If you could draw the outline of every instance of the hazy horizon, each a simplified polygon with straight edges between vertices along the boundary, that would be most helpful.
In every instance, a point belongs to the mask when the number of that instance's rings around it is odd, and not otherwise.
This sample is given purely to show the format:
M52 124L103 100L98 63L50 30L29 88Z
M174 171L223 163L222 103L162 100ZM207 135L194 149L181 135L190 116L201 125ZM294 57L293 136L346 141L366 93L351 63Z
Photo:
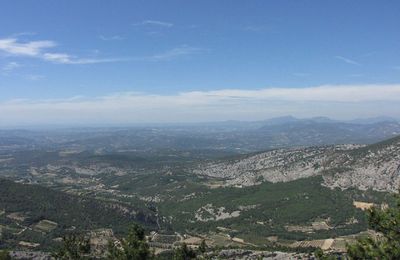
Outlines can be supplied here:
M27 2L3 1L0 11L0 126L25 125L110 125L165 123L185 123L236 120L252 121L287 115L302 117L324 116L344 120L382 116L400 118L400 54L398 47L400 36L397 23L400 4L394 1L381 4L374 1L365 1L361 4L345 2L323 3L319 1L300 2L286 1L275 2L257 1L247 4L236 1L205 1L194 3L179 1L160 2L156 1L137 2L101 3L97 1L59 1L56 6L51 1Z
M292 115L281 115L281 116L265 118L258 120L231 120L209 121L205 121L183 122L179 121L175 122L172 121L168 122L147 122L125 123L61 123L27 124L16 124L0 125L0 130L55 130L89 128L87 129L94 128L92 129L101 128L129 128L170 127L180 127L203 126L227 126L231 124L247 123L252 124L267 124L269 121L292 118L298 120L315 120L315 122L325 122L323 120L327 120L326 123L337 123L360 124L370 124L388 122L400 122L400 118L392 117L383 115L372 117L358 117L342 119L323 116L303 117L296 117Z
M0 9L0 259L236 259L400 259L400 203L390 196L400 188L400 1L344 1L290 0L270 1L206 0L198 1L176 0L126 0L110 1L88 0L1 0Z

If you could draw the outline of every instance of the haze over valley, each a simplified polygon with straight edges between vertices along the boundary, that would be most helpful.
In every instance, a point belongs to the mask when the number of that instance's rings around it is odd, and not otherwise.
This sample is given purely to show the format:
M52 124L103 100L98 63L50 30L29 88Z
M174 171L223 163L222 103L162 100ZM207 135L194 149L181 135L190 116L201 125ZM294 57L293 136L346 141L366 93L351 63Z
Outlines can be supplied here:
M400 169L400 63L398 19L400 14L400 4L395 1L323 1L155 1L7 1L0 4L0 260L19 259L49 260L108 259L126 260L169 259L179 260L200 259L399 259Z

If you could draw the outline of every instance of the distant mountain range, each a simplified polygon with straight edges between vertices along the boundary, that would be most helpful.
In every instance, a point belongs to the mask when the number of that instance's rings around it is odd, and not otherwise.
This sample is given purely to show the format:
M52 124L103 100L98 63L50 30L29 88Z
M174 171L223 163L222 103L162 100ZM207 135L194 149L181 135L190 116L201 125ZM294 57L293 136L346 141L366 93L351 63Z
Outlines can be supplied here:
M371 124L380 123L384 122L399 123L400 121L394 118L385 116L374 117L368 118L358 118L350 120L337 120L331 119L327 117L322 117L301 118L303 119L298 118L288 115L289 116L278 117L269 119L265 121L265 125L271 125L282 124L306 121L310 122L321 123L338 123L361 124Z
M369 143L385 139L400 134L400 123L393 121L384 121L366 124L362 123L352 123L335 121L325 118L298 119L292 118L281 118L270 121L263 126L258 131L274 139L278 139L283 144L302 145L329 144L352 143Z
M147 151L157 149L190 150L216 150L231 153L244 153L271 149L304 146L353 143L366 144L377 142L400 134L400 123L394 119L386 117L381 117L366 119L358 119L350 121L338 121L323 117L301 119L290 116L286 116L262 121L246 122L234 121L207 123L134 127L96 128L80 128L41 130L0 130L0 150L16 149L17 150L45 148L97 150L111 151L133 149L137 151Z

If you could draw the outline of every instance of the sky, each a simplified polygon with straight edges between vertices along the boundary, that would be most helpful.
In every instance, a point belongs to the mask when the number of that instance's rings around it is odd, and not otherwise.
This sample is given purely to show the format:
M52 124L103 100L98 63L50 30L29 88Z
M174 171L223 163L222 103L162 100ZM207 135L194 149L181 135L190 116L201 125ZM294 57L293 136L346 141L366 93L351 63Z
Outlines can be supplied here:
M0 4L0 126L42 124L124 124L154 122L195 122L233 120L260 120L288 114L299 117L326 116L337 119L383 116L400 117L400 1L300 1L270 1L260 0L248 1L228 0L178 1L148 0L144 1L50 0L2 0Z

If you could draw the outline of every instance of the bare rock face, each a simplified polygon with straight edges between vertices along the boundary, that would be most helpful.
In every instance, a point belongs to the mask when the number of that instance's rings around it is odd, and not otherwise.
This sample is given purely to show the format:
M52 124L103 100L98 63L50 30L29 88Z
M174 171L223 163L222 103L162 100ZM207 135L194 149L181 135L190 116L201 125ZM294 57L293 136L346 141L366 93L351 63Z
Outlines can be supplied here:
M382 191L394 191L400 186L400 137L396 137L383 142L367 146L357 145L343 145L314 147L291 149L282 149L265 152L233 160L229 160L212 163L204 164L193 170L194 174L224 179L225 185L230 186L240 185L241 186L250 186L259 184L264 181L275 182L286 182L294 180L318 175L322 175L324 180L323 185L333 188L338 187L344 189L355 187L359 189L372 189Z
M382 191L396 191L400 186L400 138L398 137L383 142L358 149L342 154L336 154L331 157L331 161L329 164L329 171L323 174L324 180L324 185L331 187L338 187L344 189L351 187L355 187L363 190L368 189L372 189Z

